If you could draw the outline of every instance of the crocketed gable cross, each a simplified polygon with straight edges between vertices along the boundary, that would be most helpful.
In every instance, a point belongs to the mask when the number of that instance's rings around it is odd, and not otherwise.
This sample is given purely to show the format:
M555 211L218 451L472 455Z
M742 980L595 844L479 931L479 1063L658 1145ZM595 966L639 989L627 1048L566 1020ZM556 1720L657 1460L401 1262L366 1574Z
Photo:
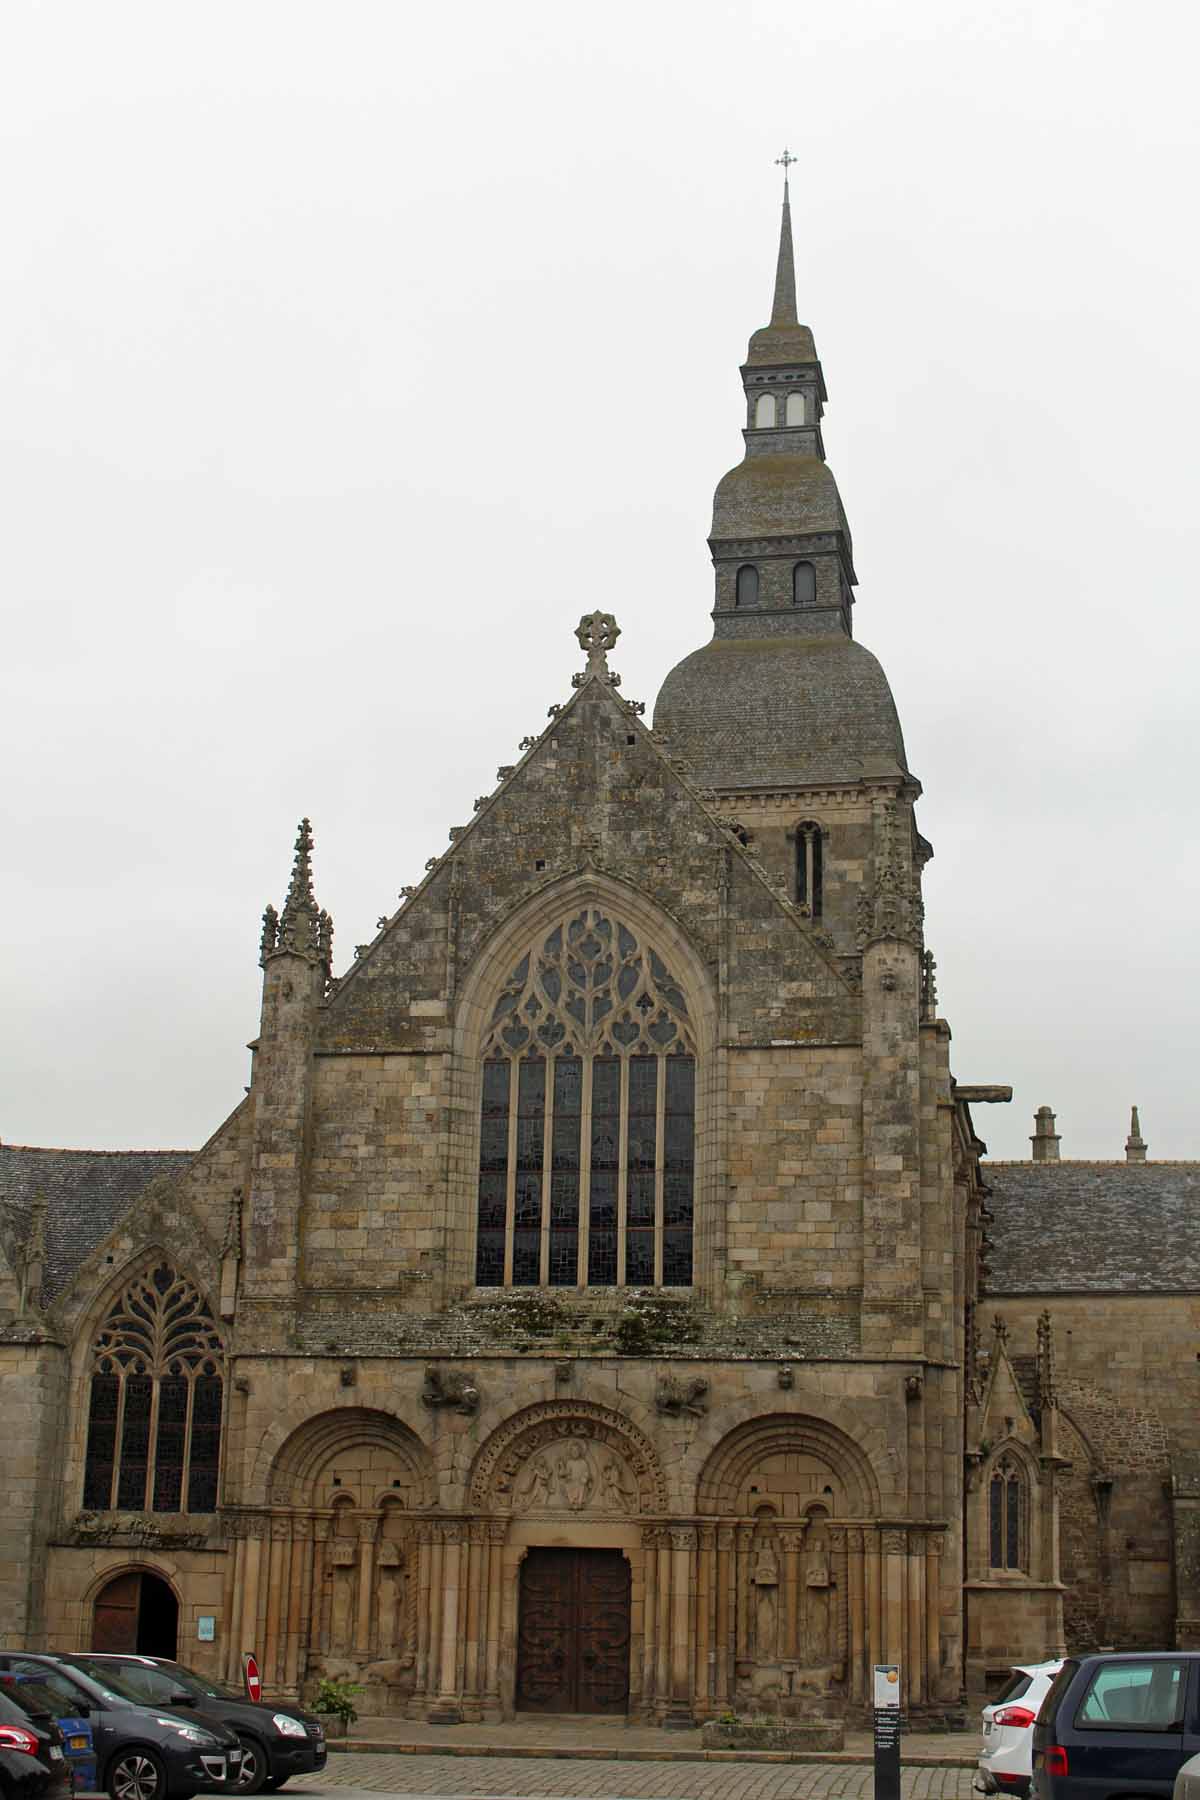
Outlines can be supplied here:
M621 631L613 615L598 611L582 617L575 633L582 648L587 652L588 660L585 676L608 674L607 652L613 648Z

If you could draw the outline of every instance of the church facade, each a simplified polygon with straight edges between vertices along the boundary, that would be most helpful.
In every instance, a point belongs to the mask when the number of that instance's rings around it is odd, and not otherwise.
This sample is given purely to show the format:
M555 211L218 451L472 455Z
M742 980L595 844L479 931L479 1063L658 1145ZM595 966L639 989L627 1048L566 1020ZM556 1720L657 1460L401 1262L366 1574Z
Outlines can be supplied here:
M787 197L771 321L749 341L744 456L715 490L713 639L669 673L648 726L614 671L618 624L606 613L582 619L574 681L343 975L333 975L331 922L315 898L312 831L301 824L287 898L262 921L262 1018L248 1095L196 1154L0 1150L0 1368L7 1447L0 1535L0 1634L10 1646L138 1646L236 1679L245 1650L258 1654L268 1692L301 1693L323 1674L362 1682L364 1710L445 1721L504 1718L518 1711L611 1713L678 1726L722 1713L865 1708L872 1661L899 1661L912 1716L942 1714L1003 1658L1064 1645L1061 1495L1070 1461L1060 1424L1054 1328L1042 1301L979 1352L979 1287L989 1205L970 1109L1007 1091L955 1086L923 928L918 794L884 671L854 637L851 533L820 436L826 390L811 333L797 320Z

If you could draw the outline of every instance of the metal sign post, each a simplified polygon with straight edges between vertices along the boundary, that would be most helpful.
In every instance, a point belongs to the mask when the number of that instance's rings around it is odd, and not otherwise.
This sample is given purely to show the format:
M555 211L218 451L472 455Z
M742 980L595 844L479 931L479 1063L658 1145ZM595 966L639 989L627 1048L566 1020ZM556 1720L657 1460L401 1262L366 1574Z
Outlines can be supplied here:
M874 1800L900 1800L900 1670L898 1664L881 1664L873 1666L874 1777Z

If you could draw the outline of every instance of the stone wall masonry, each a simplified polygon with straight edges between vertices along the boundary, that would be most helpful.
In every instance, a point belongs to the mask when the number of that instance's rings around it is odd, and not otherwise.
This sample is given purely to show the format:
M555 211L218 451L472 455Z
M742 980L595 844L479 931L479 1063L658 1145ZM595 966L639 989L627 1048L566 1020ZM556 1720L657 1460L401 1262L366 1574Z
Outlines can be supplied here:
M57 1509L60 1458L57 1449L65 1401L66 1357L62 1346L50 1339L37 1343L0 1345L0 1417L4 1423L4 1445L0 1477L0 1641L11 1647L29 1647L38 1641L43 1618L47 1528Z
M456 988L500 921L544 888L591 863L629 885L676 922L713 970L727 957L730 1029L737 1039L753 1043L779 1036L849 1042L857 1032L857 1002L836 972L745 859L733 838L698 805L642 724L625 711L613 690L591 681L549 726L532 751L476 816L475 822L345 978L320 1018L321 1048L443 1048ZM727 920L721 898L727 870L730 885Z

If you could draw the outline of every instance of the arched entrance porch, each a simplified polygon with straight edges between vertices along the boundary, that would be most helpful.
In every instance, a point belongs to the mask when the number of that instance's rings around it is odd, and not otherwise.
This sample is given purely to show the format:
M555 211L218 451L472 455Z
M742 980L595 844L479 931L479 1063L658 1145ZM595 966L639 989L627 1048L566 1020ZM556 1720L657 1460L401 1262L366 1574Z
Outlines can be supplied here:
M124 1652L175 1659L178 1647L178 1601L169 1583L147 1570L129 1570L113 1578L100 1589L94 1600L91 1639L91 1649L100 1652Z

